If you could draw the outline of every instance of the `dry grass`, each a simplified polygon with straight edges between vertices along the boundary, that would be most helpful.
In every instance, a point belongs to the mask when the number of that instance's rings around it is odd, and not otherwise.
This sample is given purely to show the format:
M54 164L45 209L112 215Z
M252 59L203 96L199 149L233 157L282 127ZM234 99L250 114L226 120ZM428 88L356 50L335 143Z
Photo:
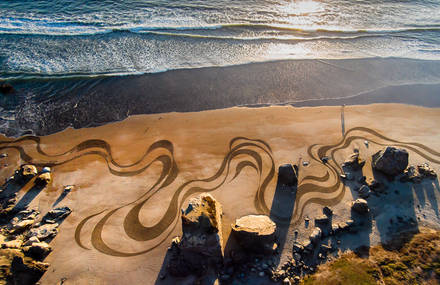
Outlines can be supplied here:
M352 253L343 254L340 258L319 267L318 271L314 275L308 276L302 281L304 285L323 284L384 284L388 285L401 284L440 284L440 232L425 229L420 233L415 235L407 242L400 244L399 249L392 250L386 249L381 246L376 246L371 248L369 258L363 259L358 257Z

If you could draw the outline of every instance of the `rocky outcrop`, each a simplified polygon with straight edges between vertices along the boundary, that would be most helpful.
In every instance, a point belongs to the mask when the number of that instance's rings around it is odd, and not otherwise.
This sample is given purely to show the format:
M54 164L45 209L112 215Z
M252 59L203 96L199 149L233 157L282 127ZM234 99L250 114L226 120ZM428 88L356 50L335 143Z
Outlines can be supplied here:
M182 211L182 238L178 237L174 239L170 248L169 272L175 276L186 276L190 274L200 275L206 272L210 269L218 270L223 260L223 256L221 223L222 209L221 205L209 194L204 193L197 197L190 200L187 208Z
M21 284L26 285L35 284L41 277L47 269L49 264L42 262L52 250L48 243L56 236L60 224L72 211L67 207L59 208L51 210L39 221L39 211L26 208L20 211L15 209L17 204L16 194L6 187L3 187L4 190L0 191L0 202L2 215L0 217L0 268L1 272L0 277L0 284ZM23 165L8 182L18 189L31 181L38 173L37 168L32 165Z
M395 176L402 173L408 166L408 156L409 158L408 152L404 149L400 149L393 147L389 146L384 149L376 153L372 157L372 165L374 169L379 171L391 177Z
M278 174L278 183L281 185L292 186L296 186L298 181L298 167L295 165L288 164L284 164L279 167Z
M275 242L276 225L268 216L262 215L249 215L240 218L235 221L235 224L232 225L232 231L236 239L242 248L249 252L254 253L273 253L277 246Z
M362 199L356 199L352 204L352 208L351 206L352 211L357 212L355 213L361 214L363 215L368 214L369 210L368 204L366 200Z
M406 170L405 168L404 175L399 179L403 182L407 182L410 181L414 183L419 183L424 179L428 178L429 179L435 179L437 176L436 172L430 167L428 163L423 163L425 164L417 165L418 166L410 165Z

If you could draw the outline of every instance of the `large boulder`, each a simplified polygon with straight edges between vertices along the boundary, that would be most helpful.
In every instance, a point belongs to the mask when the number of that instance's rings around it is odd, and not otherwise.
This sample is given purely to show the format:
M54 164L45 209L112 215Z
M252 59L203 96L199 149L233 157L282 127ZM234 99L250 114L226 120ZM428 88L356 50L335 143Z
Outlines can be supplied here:
M284 165L279 166L278 175L278 182L280 185L295 186L297 185L298 179L298 167L295 165L288 164L284 164Z
M49 223L60 223L72 212L69 207L61 207L50 210L42 219L42 223L44 224Z
M376 153L372 157L372 164L373 168L389 176L395 176L402 173L406 169L408 165L408 152L404 149L400 149L393 147L389 146L384 149Z
M275 241L276 225L268 216L262 215L249 215L240 218L235 221L235 224L232 225L232 231L236 239L241 246L243 248L247 251L255 253L269 253L273 252L276 247Z
M199 196L190 200L187 208L182 211L182 229L183 233L182 238L177 237L173 241L170 250L170 256L169 269L171 274L175 276L185 276L191 274L201 275L206 272L209 268L219 269L223 261L222 222L221 224L222 208L221 206L210 194L204 193Z

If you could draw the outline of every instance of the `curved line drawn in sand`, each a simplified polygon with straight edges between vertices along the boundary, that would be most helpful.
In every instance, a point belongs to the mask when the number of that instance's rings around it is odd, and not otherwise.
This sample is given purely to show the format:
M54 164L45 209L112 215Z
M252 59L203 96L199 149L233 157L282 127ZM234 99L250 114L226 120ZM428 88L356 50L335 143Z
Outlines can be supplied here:
M194 179L186 182L176 188L172 195L168 207L160 220L152 226L144 226L140 220L140 212L157 193L167 187L172 187L179 174L179 170L174 157L174 148L172 142L165 140L160 140L152 144L140 159L130 164L120 164L113 158L110 145L103 140L87 140L60 154L50 154L41 149L41 141L39 137L28 136L15 140L0 142L0 149L16 149L24 161L39 166L55 166L67 163L86 155L96 155L104 159L109 170L113 175L122 176L134 176L148 170L151 165L156 162L161 164L162 170L153 185L135 200L111 209L107 209L84 218L77 226L75 232L75 241L83 249L88 250L92 249L84 243L85 237L81 234L84 227L88 222L94 224L90 238L90 245L99 252L112 256L127 257L143 254L152 250L165 241L173 231L177 224L180 213L179 209L189 197L198 193L214 191L226 183L232 181L238 177L244 168L250 168L256 171L259 181L254 198L254 206L256 211L261 214L269 214L268 204L265 200L265 192L276 174L274 161L271 148L265 141L238 137L230 140L229 149L215 174L205 179ZM350 146L354 140L367 140L371 143L383 146L391 144L409 149L431 162L440 164L440 153L419 143L398 141L387 137L374 130L363 127L356 127L346 131L344 136L338 143L330 145L311 145L307 151L311 159L325 167L326 173L322 176L307 175L299 182L293 215L289 223L296 224L300 221L305 207L311 203L328 206L335 205L341 201L345 193L345 187L339 178L343 168L335 161L335 153ZM107 223L121 208L128 208L128 212L123 219L122 225L124 233L133 241L142 242L149 242L147 249L137 252L126 252L113 248L106 243L103 237ZM46 159L36 161L30 156L20 144L25 141L33 141L37 152ZM287 218L275 215L275 220L280 223L288 222ZM324 165L321 160L325 156L332 158ZM367 134L372 137L361 135L352 135L353 131ZM319 185L323 183L332 183L328 186ZM103 215L96 223L92 221ZM231 165L235 161L235 170ZM373 139L379 139L385 142L376 141Z
M413 142L405 142L392 139L385 136L374 130L364 127L355 127L348 130L340 141L336 144L319 146L315 144L310 146L307 151L312 160L322 164L326 167L327 172L323 177L311 176L304 177L300 182L298 188L292 221L292 225L298 223L302 217L303 212L305 207L312 203L324 206L332 206L338 204L342 199L345 194L345 186L340 179L340 175L343 172L341 167L335 160L335 153L340 150L347 148L354 140L368 140L370 144L374 144L382 146L387 146L391 144L395 146L408 149L416 153L425 159L436 164L440 164L440 153L422 144ZM359 132L368 134L375 139L380 139L388 143L379 142L369 137L358 135L350 135L354 132ZM327 182L334 181L330 186L321 186L312 182ZM321 159L326 156L330 158L327 163L323 164ZM323 198L323 194L327 196ZM315 147L318 150L314 151Z

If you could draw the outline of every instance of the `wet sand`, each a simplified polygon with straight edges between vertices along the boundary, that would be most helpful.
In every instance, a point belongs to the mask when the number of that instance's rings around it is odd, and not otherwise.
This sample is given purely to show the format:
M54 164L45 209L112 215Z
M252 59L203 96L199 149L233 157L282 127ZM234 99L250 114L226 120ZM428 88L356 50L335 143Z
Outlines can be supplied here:
M341 106L296 108L289 106L254 108L236 108L190 113L173 113L132 116L122 121L94 128L70 129L44 137L27 137L14 141L5 137L0 149L10 155L4 161L9 165L0 170L1 178L9 177L15 168L26 160L39 166L52 165L54 181L30 204L44 214L60 196L66 184L76 186L57 206L68 206L74 211L60 227L60 233L52 243L54 250L45 260L52 265L41 280L41 284L56 284L63 278L68 278L63 284L155 284L167 250L172 238L181 233L179 210L189 198L200 192L210 192L223 206L224 213L223 222L224 240L227 244L231 223L241 215L263 213L276 217L281 222L288 221L291 225L284 233L282 248L285 256L292 247L292 231L298 227L301 236L307 236L309 229L304 229L303 216L315 216L325 204L335 208L336 216L345 217L354 194L339 182L338 167L355 146L365 155L370 155L385 145L398 144L408 148L412 165L428 161L436 171L440 171L440 132L437 127L440 109L394 104L375 104L364 106L346 106L341 117ZM292 213L273 212L273 206L278 166L284 163L300 164L300 183ZM382 241L380 228L374 227L368 239L372 244ZM440 224L439 216L430 212L433 206L426 213L432 226ZM332 155L330 166L324 166L319 159L323 155ZM371 141L368 149L364 145L364 139ZM301 161L311 162L309 166L302 166ZM437 188L433 195L440 201Z
M131 115L174 112L191 112L243 106L267 106L273 104L291 104L297 106L355 105L377 103L402 103L430 107L440 107L440 61L418 60L398 58L368 58L369 59L319 60L292 60L257 63L233 66L172 70L161 73L132 76L86 78L44 79L11 82L18 92L12 96L0 96L0 107L4 108L0 121L0 131L10 136L18 136L27 130L37 135L46 135L60 131L70 126L77 128L96 126L111 122L122 120Z

